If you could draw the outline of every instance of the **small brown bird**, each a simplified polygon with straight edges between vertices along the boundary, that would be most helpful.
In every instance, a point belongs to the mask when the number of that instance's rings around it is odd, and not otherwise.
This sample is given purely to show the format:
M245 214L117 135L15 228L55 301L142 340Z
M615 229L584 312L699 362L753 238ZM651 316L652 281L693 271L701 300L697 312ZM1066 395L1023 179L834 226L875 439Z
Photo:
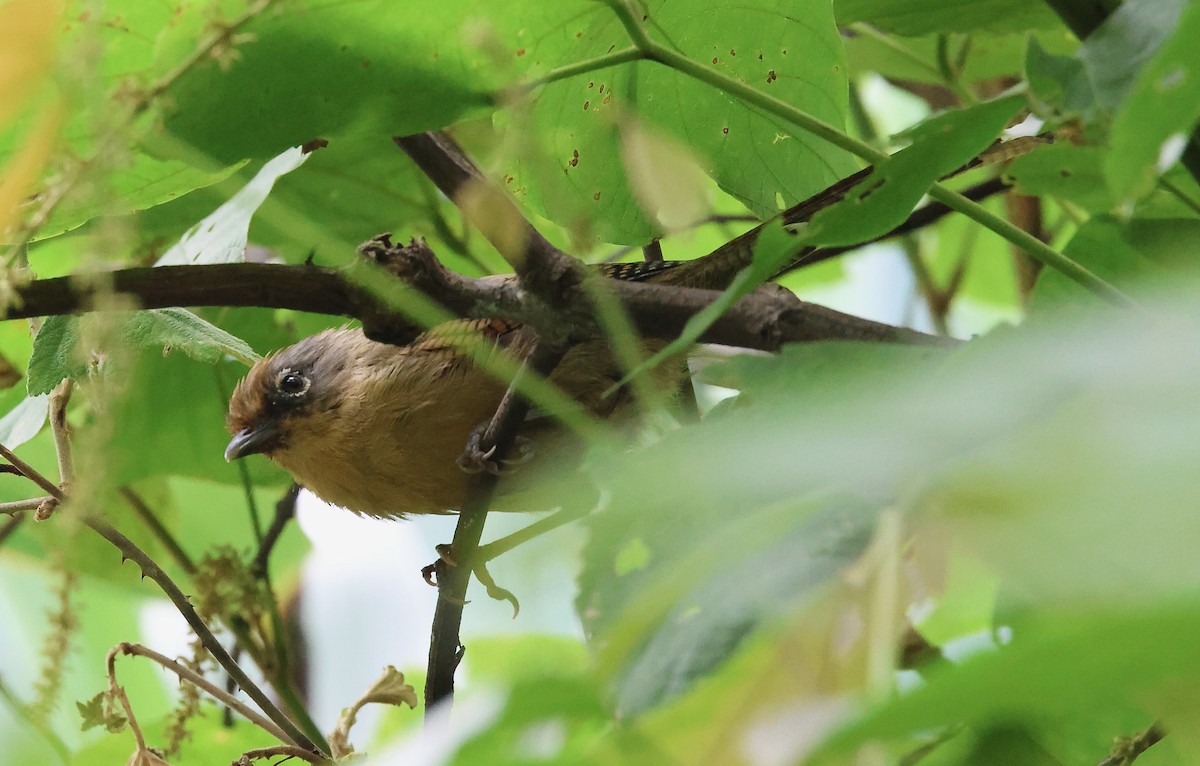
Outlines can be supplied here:
M226 424L233 437L224 453L228 461L258 452L266 455L323 500L361 514L379 517L448 512L461 506L466 475L456 462L473 430L493 415L507 387L461 354L452 340L478 342L488 351L508 350L520 356L528 350L530 334L517 324L498 319L453 321L423 334L406 347L374 342L357 329L328 330L261 359L238 385L231 398ZM621 404L622 398L602 396L622 375L605 343L596 341L572 348L549 379L595 414L605 417ZM678 262L615 265L604 270L609 277L637 280L668 273Z

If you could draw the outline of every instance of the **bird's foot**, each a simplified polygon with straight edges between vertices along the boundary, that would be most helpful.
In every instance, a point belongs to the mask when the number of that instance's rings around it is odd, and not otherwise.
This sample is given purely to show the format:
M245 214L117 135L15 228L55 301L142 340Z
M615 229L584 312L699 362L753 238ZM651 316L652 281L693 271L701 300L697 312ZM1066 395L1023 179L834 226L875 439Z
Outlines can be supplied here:
M482 561L472 566L471 570L477 579L485 588L488 596L494 600L503 600L511 604L514 610L513 618L518 617L520 606L519 601L514 593L498 585L490 574L485 563ZM442 544L435 547L439 557L437 561L421 569L422 575L427 584L434 587L438 587L442 574L449 568L454 568L458 566L453 549L451 545ZM443 594L444 598L450 599L461 607L470 601L454 599Z
M499 460L492 460L496 452L496 445L483 449L483 434L487 424L474 430L468 438L466 447L455 463L465 472L471 474L486 472L499 477L511 473L514 468L533 459L535 452L532 440L522 436L516 436L510 456Z

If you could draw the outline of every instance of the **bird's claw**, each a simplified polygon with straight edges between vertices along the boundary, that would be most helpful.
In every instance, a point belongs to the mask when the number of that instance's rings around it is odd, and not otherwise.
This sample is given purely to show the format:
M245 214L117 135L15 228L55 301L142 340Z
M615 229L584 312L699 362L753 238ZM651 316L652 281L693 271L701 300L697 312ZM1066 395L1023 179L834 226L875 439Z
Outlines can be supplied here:
M455 463L466 473L473 474L486 472L496 476L503 476L511 472L516 467L530 461L535 454L532 440L521 436L516 437L511 451L513 454L498 461L491 459L496 455L497 448L494 444L485 450L482 445L483 427L471 432L466 447Z
M481 562L472 566L472 571L476 578L485 588L488 596L494 600L501 600L506 601L512 605L514 611L513 616L514 620L518 615L520 608L519 601L513 592L497 585L487 568L486 564ZM423 578L427 584L433 587L438 587L441 573L448 567L458 567L453 554L453 549L451 545L442 544L435 547L439 556L438 560L422 568L421 572ZM455 604L462 606L470 602L449 596L443 593L442 597Z

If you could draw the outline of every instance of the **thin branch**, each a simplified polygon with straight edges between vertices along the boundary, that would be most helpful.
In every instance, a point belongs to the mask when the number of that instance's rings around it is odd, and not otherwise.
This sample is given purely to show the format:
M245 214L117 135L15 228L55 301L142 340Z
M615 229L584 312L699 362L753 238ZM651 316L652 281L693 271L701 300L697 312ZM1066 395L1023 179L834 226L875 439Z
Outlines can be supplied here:
M1097 766L1127 766L1132 763L1143 753L1166 736L1167 732L1160 724L1156 723L1129 738L1119 738L1117 743L1110 755L1098 763Z
M234 766L241 766L255 760L280 757L284 760L291 758L299 758L307 762L316 764L327 763L326 759L316 756L309 752L299 748L287 746L276 746L249 750L244 753Z
M286 742L290 741L290 737L275 724L246 705L239 699L214 684L192 669L141 644L122 642L110 652L110 668L115 654L119 653L131 656L140 656L151 660L185 680L197 686L219 702L269 733L281 741Z
M194 573L196 569L194 562L171 533L164 526L141 496L128 486L119 487L118 492L137 516L159 542L163 546L184 572L190 575Z
M30 499L0 503L0 514L4 514L15 515L24 513L31 510L35 510L48 501L55 499L47 496Z
M467 486L452 545L456 565L439 567L437 581L439 596L432 625L426 684L424 692L427 724L434 707L441 703L451 704L454 692L454 675L465 650L460 641L460 630L467 589L473 568L478 562L477 554L491 498L499 478L495 473L483 471L473 475ZM511 448L528 411L528 402L515 394L516 384L514 380L476 446L493 460L502 460ZM525 363L522 370L545 376L557 365L563 353L539 343Z
M25 477L37 484L49 494L52 498L61 502L66 499L63 490L27 463L19 458L10 450L0 443L0 456L3 457Z
M130 540L105 522L88 516L83 522L119 549L124 558L132 561L139 566L143 575L156 582L188 623L206 648L223 668L286 736L284 741L317 753L321 752L245 673L216 638L191 605L187 597L156 563Z
M65 377L51 393L49 399L49 421L53 435L58 463L60 486L68 489L73 482L75 474L70 441L71 432L67 417L67 410L74 388L74 380Z
M27 517L26 513L14 516L3 524L0 528L0 547L4 544L10 536L16 532Z
M269 560L271 554L283 531L295 516L297 499L301 488L298 483L293 483L282 498L276 503L274 516L266 532L263 536L250 568L252 573L267 572Z
M117 654L121 652L122 645L118 645L108 652L106 664L109 683L109 690L112 695L117 698L125 712L128 724L135 738L137 753L147 752L148 748L141 728L138 723L127 695L116 679L115 661Z

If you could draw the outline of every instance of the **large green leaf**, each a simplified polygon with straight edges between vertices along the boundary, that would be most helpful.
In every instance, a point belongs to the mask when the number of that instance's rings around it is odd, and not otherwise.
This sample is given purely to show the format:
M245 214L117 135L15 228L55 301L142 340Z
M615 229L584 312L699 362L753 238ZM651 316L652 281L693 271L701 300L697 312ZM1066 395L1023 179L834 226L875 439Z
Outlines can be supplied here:
M1057 18L1047 5L1039 0L902 0L835 0L834 7L838 23L844 25L862 21L896 34L912 36L934 33L987 31L992 32L1023 31L1030 28L1057 26Z
M558 223L604 241L641 244L663 229L638 203L621 158L639 119L685 142L699 164L728 192L764 218L811 195L854 168L844 153L705 84L655 63L639 62L577 76L549 85L538 95L529 119L538 139L536 149L530 145L506 179L512 191ZM843 123L846 106L845 60L827 3L762 0L749 5L654 1L647 6L649 30L665 32L664 42L706 66L746 83L837 126ZM611 11L599 4L582 4L577 14L550 34L531 40L525 56L559 62L581 61L630 46L629 39ZM510 116L511 130L527 130L523 115Z
M231 51L209 58L186 72L170 89L164 124L173 134L219 161L271 157L282 149L318 138L334 138L352 131L368 131L383 137L443 127L470 111L489 105L491 90L485 52L469 44L470 20L475 14L470 6L451 7L381 0L303 0L289 4L286 12L263 12L243 27ZM161 45L160 57L182 60L197 43L193 34L168 37Z
M195 168L179 161L162 161L140 154L135 154L129 167L116 168L106 176L106 183L110 188L99 194L68 196L62 205L55 208L47 223L37 230L35 240L47 239L71 230L101 216L118 216L139 212L174 200L190 192L218 183L238 170L244 163L236 163L212 172Z
M1192 3L1183 8L1165 40L1139 74L1135 83L1115 113L1110 135L1110 149L1105 166L1109 187L1126 199L1148 193L1157 175L1173 163L1200 117L1200 48L1196 43L1200 38L1200 5ZM1147 114L1154 114L1154 119L1146 119ZM1168 148L1168 142L1174 143L1174 149Z
M936 180L973 158L990 144L1016 112L1024 99L1013 96L936 116L911 130L912 145L879 163L869 177L857 186L840 202L816 215L803 233L808 242L825 245L847 245L866 241L884 234L902 223L924 194Z

